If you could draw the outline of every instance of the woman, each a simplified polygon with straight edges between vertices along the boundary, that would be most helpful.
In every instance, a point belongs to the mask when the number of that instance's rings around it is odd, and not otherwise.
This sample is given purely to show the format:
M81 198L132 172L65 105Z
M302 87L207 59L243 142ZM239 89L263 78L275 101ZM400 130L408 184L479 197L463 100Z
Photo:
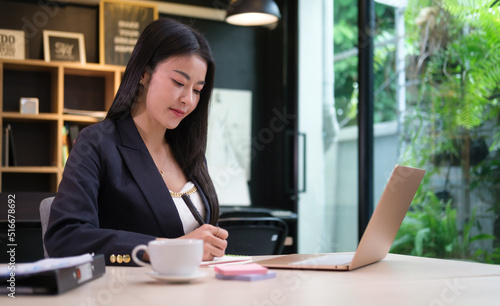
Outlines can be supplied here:
M209 103L214 84L214 63L210 48L206 40L192 28L169 19L159 19L150 24L143 32L138 40L125 71L122 82L105 120L84 129L80 133L69 156L59 189L52 205L49 224L44 240L48 254L52 257L70 256L86 253L104 254L107 264L135 265L130 259L131 250L138 244L146 244L153 239L178 238L196 238L204 240L204 261L222 256L226 247L227 231L216 227L219 211L217 197L205 163L205 154Z

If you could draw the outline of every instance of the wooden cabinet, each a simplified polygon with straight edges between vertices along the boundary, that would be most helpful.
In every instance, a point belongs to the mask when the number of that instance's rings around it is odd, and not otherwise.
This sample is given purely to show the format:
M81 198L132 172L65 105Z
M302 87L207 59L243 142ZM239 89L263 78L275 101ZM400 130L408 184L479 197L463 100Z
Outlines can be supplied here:
M2 129L0 136L2 151L2 161L0 169L0 192L56 192L63 173L63 135L64 127L68 125L78 126L80 129L101 120L91 115L77 115L68 113L66 109L89 111L107 111L111 105L125 67L95 64L80 64L57 62L46 62L39 60L0 60L0 125ZM4 160L5 146L5 130L7 126L11 126L16 165L6 165ZM39 99L39 114L20 114L20 97L35 97Z

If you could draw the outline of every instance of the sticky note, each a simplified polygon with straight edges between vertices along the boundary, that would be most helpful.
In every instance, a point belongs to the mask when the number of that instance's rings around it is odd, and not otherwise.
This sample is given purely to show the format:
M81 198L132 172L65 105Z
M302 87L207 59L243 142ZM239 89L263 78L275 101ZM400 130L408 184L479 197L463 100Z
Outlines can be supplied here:
M249 264L238 264L218 266L214 267L215 272L225 276L241 275L258 274L266 274L268 270L267 267L265 267L256 263L251 263Z

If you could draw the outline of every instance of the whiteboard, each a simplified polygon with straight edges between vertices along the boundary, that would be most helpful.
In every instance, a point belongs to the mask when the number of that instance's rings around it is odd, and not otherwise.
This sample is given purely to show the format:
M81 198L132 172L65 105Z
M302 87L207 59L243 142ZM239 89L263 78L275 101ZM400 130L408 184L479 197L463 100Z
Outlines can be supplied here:
M208 129L208 138L206 155L209 172L215 187L219 200L220 205L250 205L250 200L248 184L250 180L251 148L251 109L252 95L251 91L243 90L221 89L216 88L213 92L209 116Z

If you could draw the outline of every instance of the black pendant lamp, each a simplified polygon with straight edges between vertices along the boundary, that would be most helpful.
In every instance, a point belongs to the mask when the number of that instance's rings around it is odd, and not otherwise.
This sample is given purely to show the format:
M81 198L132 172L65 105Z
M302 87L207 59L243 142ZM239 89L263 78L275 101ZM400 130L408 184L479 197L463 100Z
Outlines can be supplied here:
M226 22L234 25L247 26L257 26L273 24L278 21L281 17L279 9L276 3L272 0L231 0L227 9Z

